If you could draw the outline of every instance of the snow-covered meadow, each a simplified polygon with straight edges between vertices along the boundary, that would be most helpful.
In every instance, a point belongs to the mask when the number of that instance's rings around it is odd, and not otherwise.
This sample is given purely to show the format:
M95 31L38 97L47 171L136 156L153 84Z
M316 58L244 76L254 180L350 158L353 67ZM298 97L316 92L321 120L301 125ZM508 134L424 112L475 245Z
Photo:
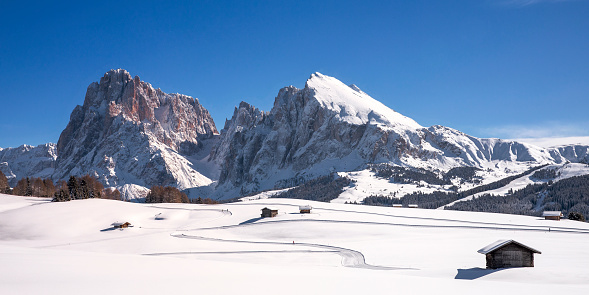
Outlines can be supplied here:
M580 292L589 289L589 269L585 266L589 259L589 224L567 220L549 221L534 217L499 214L366 206L315 202L287 199L264 199L217 205L173 204L143 204L97 199L52 203L45 199L0 195L0 294L169 294L173 292L211 294L253 294L265 289L282 294L308 293L351 294L406 292L410 294L434 294L475 292L479 294L516 293ZM513 239L543 252L535 257L535 268L485 270L485 257L476 251L498 239ZM278 217L260 219L260 210L265 207L279 209ZM111 223L129 222L134 226L122 230L111 230ZM312 214L299 214L298 205L313 205Z

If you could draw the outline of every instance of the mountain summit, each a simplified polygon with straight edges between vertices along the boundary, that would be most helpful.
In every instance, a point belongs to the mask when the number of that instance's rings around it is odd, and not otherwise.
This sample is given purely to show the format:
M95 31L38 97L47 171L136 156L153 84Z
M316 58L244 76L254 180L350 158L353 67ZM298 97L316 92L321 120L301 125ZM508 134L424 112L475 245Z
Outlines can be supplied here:
M338 113L341 120L351 124L362 125L367 123L378 125L384 128L397 128L416 129L424 128L413 120L394 111L380 102L374 99L362 91L355 85L348 86L336 79L316 72L307 81L305 87L319 104L323 107Z
M26 146L16 149L0 149L0 168L10 179L11 185L24 176L51 176L55 180L67 179L71 175L92 174L108 187L116 187L129 197L140 197L139 192L155 185L169 185L188 190L191 197L208 196L218 199L225 199L269 189L294 187L315 178L336 172L344 175L354 172L363 173L376 165L430 172L439 176L457 167L470 167L479 174L492 175L495 179L520 173L540 164L563 164L567 162L589 162L589 145L573 145L545 148L509 140L477 138L444 126L425 127L379 102L353 84L348 86L335 78L318 73L311 74L303 89L290 86L280 89L269 113L242 101L219 134L209 113L196 98L179 94L167 94L123 70L108 71L100 80L89 85L83 105L76 106L56 145L50 144L34 148Z
M336 79L319 73L313 73L302 90L292 86L280 89L270 113L263 112L244 102L234 111L232 119L226 122L218 145L213 148L210 159L219 166L220 174L216 192L219 197L235 194L237 188L241 194L268 189L295 186L315 177L333 172L365 170L368 164L386 163L390 165L426 169L432 171L447 171L456 167L474 167L489 170L501 169L506 174L524 171L534 164L559 163L587 158L587 152L561 154L561 150L549 150L518 142L495 139L479 139L450 128L442 126L423 127L413 120L394 111L368 95L355 85L348 86Z
M218 132L210 115L197 99L182 94L167 94L159 89L155 89L148 83L142 81L136 75L133 79L127 71L120 69L107 72L100 80L89 85L83 105L75 108L70 117L70 121L61 134L57 146L58 158L54 178L63 179L71 175L90 174L98 177L107 186L119 186L125 184L135 184L149 187L153 185L174 185L180 188L187 188L210 183L212 181L192 168L186 157L198 153L205 146L204 142L214 137Z

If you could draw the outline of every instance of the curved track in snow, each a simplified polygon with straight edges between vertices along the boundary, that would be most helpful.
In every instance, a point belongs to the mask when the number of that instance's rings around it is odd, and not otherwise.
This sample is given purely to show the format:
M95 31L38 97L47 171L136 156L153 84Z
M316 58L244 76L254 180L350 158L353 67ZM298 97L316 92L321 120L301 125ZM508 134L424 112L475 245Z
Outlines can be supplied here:
M371 265L366 263L364 255L360 252L355 250L339 247L327 245L307 243L298 243L272 242L256 241L234 240L222 239L176 233L172 233L171 236L178 238L203 240L210 241L233 243L261 244L265 245L298 246L310 247L324 249L327 251L304 251L307 252L319 252L336 253L342 257L341 264L346 267L369 269L376 270L409 270L412 268L405 268L391 267ZM179 253L158 253L144 254L147 255L168 255L189 254L185 252ZM274 251L272 252L287 253L292 253L293 251L286 250L282 251ZM230 254L236 252L214 252L214 254ZM198 252L189 252L191 254L202 253ZM268 252L266 251L254 251L257 252Z

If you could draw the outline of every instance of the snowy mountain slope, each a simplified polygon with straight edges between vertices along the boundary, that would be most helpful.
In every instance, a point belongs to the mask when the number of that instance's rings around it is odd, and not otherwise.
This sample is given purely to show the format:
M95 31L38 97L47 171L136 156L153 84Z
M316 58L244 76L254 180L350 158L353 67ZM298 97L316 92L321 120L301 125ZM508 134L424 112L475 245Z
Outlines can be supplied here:
M447 171L452 168L466 166L488 170L497 177L520 173L535 165L578 161L584 154L582 148L571 153L568 149L549 150L525 143L496 139L482 139L473 137L448 127L434 126L427 128L381 104L354 86L347 86L334 78L316 72L307 81L304 89L298 89L292 86L281 89L270 112L263 112L244 102L235 111L232 119L226 122L218 145L213 149L210 159L220 166L220 175L217 187L217 198L227 198L261 190L294 186L312 178L332 172L362 171L368 163L389 163L400 166L422 168L434 171Z
M545 148L557 147L558 146L578 145L582 145L589 146L589 136L582 136L580 137L564 137L542 138L525 138L511 139L512 141L516 141L530 144Z
M474 183L457 180L453 183L463 190L520 173L538 165L589 162L589 145L576 144L544 148L532 144L509 140L476 138L451 128L437 125L426 127L378 102L353 84L349 86L332 77L317 73L311 75L302 90L289 86L280 90L269 113L243 102L237 107L219 135L210 115L197 99L179 94L167 94L123 70L108 71L98 83L92 83L88 88L83 105L75 108L56 146L51 144L35 148L29 147L0 150L0 167L14 185L17 179L29 175L65 179L72 175L90 174L97 177L107 186L119 187L127 198L141 198L146 192L145 188L155 185L172 185L187 191L191 197L204 195L219 199L229 199L264 190L293 187L314 178L334 172L355 177L370 186L365 178L368 165L383 163L400 167L424 169L440 175L455 167L477 167L480 182ZM364 187L359 191L369 193L414 192L421 189L448 191L449 187L426 183L399 187L398 183L384 186L379 191ZM355 198L345 197L341 200L361 200L356 191Z
M394 111L380 102L374 99L362 91L355 85L348 86L335 78L316 72L308 80L305 87L310 93L319 103L321 107L329 109L338 114L340 120L355 125L363 125L367 123L381 126L383 128L396 128L394 127L416 129L423 128L417 122Z
M14 187L19 179L26 177L33 177L50 178L54 171L57 154L56 145L52 143L35 146L25 145L15 148L0 148L0 169L7 177L11 186Z
M286 199L272 199L216 205L172 204L140 204L107 200L81 200L61 203L33 202L31 198L0 195L0 283L0 294L37 294L50 290L64 294L78 294L82 289L86 294L124 293L159 294L163 293L248 294L259 293L259 286L280 290L280 294L300 294L299 284L293 287L293 277L311 291L325 293L390 293L391 289L408 294L460 293L495 294L499 289L518 294L554 292L581 293L588 288L589 272L580 261L587 261L589 254L583 246L589 241L589 224L565 220L554 222L526 216L467 212L376 207L323 203ZM485 257L475 251L500 239L513 239L543 252L535 256L535 267L492 270L485 270ZM259 219L259 214L262 207L276 208L280 214L274 218ZM110 224L116 221L129 221L134 226L123 230L110 230ZM311 214L298 214L299 205L313 206Z
M534 177L534 172L529 173L508 183L507 185L499 188L470 195L441 207L438 209L443 209L459 202L471 200L485 194L490 194L500 196L505 196L511 191L515 191L520 190L531 184L537 184L551 182L555 182L577 176L585 175L589 174L589 165L582 163L567 163L565 164L561 164L549 165L539 170L540 171L553 170L557 176L555 178L541 179Z
M218 134L213 121L206 109L194 98L179 94L167 94L136 77L132 78L128 72L121 69L108 71L98 83L92 83L88 88L83 106L77 106L72 113L69 123L60 136L57 146L58 156L54 179L64 179L72 175L82 175L88 173L97 177L107 186L121 186L127 184L134 184L147 187L154 185L174 185L181 189L210 184L211 180L192 168L193 164L185 157L197 154Z

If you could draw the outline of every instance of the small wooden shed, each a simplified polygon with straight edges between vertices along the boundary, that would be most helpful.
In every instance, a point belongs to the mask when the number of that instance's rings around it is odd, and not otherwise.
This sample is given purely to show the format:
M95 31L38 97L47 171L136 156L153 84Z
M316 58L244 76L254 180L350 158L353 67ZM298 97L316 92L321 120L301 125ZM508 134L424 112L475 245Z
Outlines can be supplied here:
M542 216L545 217L545 220L560 220L563 216L562 212L560 211L544 211Z
M274 217L278 215L278 210L273 210L266 207L262 209L261 208L262 212L261 217Z
M313 207L309 205L305 205L303 206L299 206L299 209L301 214L306 213L311 213L312 208Z
M123 222L125 223L120 222L116 222L112 224L113 228L118 229L128 228L128 227L132 225L128 222Z
M401 204L392 204L392 207L397 208L401 208L404 206Z
M541 252L537 250L522 244L513 240L499 240L495 242L477 251L477 252L486 255L486 267L490 269L517 267L534 267L534 253L541 254Z

